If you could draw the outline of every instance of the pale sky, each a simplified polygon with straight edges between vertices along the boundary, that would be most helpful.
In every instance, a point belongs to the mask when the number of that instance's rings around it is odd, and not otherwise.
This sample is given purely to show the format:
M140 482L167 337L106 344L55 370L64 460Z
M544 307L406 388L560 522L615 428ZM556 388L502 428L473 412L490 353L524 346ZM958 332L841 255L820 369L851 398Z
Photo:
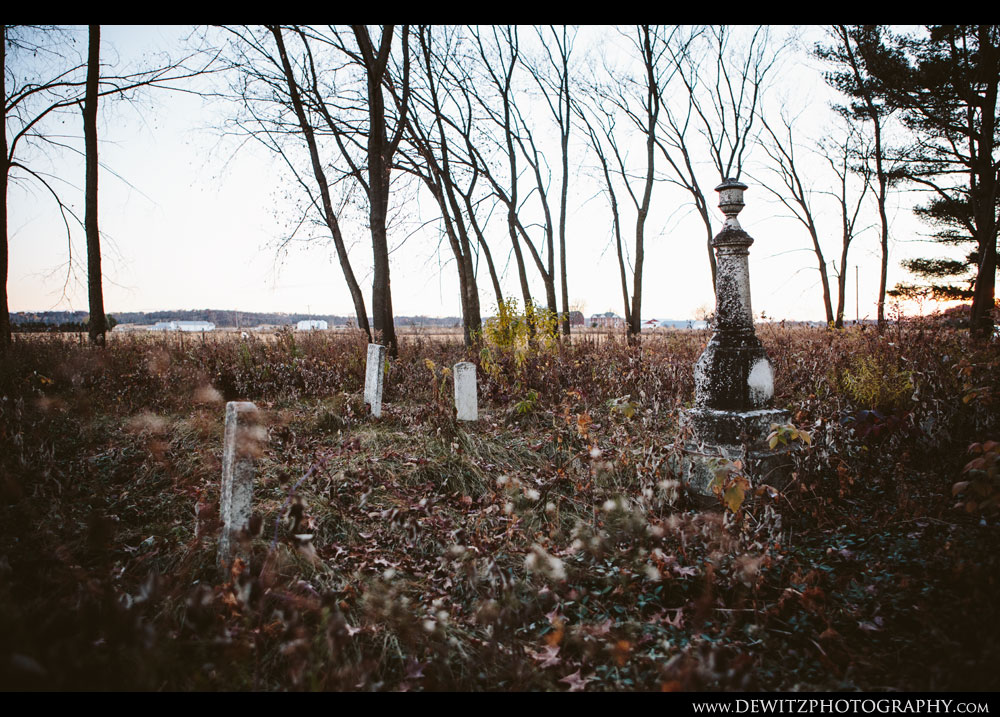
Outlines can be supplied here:
M107 313L201 308L353 315L353 307L331 242L296 242L282 253L277 249L294 221L296 190L280 163L255 143L221 135L227 104L186 94L158 91L143 96L136 105L108 102L101 107L98 129L100 145L100 226L103 234L104 292ZM56 206L36 185L23 184L10 189L10 272L8 292L11 311L87 310L84 235L81 227L73 226L73 252L79 267L66 288L67 241ZM748 164L742 179L749 185L740 222L756 241L749 251L753 313L780 319L822 320L824 316L816 262L806 230L788 217L747 174L765 175ZM654 191L653 212L647 225L642 318L687 319L714 305L703 227L686 197L660 182ZM396 315L459 316L458 279L446 240L440 243L435 228L415 233L411 229L432 216L436 208L428 196L408 199L409 224L396 226L390 234L393 305ZM596 182L586 173L571 177L568 246L570 302L582 302L588 315L609 310L624 313L608 208ZM818 62L800 53L775 80L771 100L804 112L801 126L818 138L834 120L827 104L834 96L822 79ZM156 26L106 27L102 31L102 61L113 61L112 47L124 63L145 51L165 48L177 56L186 28ZM879 271L877 230L869 230L856 239L851 250L847 318L854 318L855 265L859 266L861 316L874 317ZM50 169L62 179L65 200L83 217L83 159L55 156ZM367 303L371 294L371 250L366 228L350 222L344 229ZM889 286L907 278L898 260L932 252L928 244L897 241L891 248ZM825 204L820 229L827 259L839 259L840 223L832 204ZM913 219L905 195L892 207L895 237L913 237L928 230ZM489 227L490 246L502 268L511 248L504 223L495 220ZM491 314L494 298L484 261L479 282L484 315ZM512 258L502 283L507 295L520 296ZM830 181L819 162L812 162L817 190ZM82 136L82 122L69 115L63 132ZM543 286L532 266L534 296L544 302ZM806 47L822 37L819 28L806 28ZM627 214L622 235L630 241L635 228ZM537 111L535 122L549 121L547 112ZM756 149L751 164L765 157ZM873 210L868 212L870 225L877 221ZM557 197L558 175L551 194Z

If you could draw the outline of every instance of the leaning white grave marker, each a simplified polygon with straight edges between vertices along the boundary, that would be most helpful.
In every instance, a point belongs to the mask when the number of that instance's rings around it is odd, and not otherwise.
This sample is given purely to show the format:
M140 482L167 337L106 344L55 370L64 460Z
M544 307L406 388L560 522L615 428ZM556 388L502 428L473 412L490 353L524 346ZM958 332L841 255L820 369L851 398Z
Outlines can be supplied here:
M381 416L382 396L386 347L378 344L368 344L364 400L366 404L370 406L372 415L377 418Z
M221 503L220 512L223 525L218 547L218 562L224 566L229 565L234 557L234 547L240 533L248 524L251 514L253 486L255 474L254 460L263 431L257 424L257 408L253 402L228 402L226 406L222 471Z

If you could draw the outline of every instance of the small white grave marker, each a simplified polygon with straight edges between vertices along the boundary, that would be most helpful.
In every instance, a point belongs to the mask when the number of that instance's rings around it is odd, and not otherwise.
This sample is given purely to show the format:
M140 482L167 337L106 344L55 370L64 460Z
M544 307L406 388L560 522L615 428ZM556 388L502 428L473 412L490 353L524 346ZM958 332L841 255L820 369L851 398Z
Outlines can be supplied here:
M461 362L454 365L453 370L456 412L458 420L467 421L478 421L478 407L476 369L475 364L470 362Z
M368 345L364 397L365 403L371 407L372 415L377 418L381 416L382 396L386 347L378 344L369 344Z
M220 565L228 566L233 558L234 544L239 534L247 525L251 516L252 498L255 469L254 460L260 442L263 437L263 429L257 425L257 408L253 402L228 402L226 406L222 471L221 503L220 510L223 526L219 542L218 559Z

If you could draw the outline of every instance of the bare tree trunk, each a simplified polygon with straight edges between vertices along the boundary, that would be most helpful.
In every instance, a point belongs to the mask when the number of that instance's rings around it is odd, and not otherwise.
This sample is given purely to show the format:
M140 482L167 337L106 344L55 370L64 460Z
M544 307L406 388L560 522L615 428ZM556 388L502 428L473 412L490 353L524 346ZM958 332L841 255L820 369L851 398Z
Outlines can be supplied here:
M518 237L516 222L516 215L513 200L508 207L508 227L517 266L520 286L524 303L524 312L529 318L532 335L534 331L533 312L534 306L526 273L525 264Z
M998 177L993 160L995 143L998 88L996 81L989 83L984 99L980 132L980 159L974 173L978 175L977 189L972 196L975 219L979 240L980 261L975 283L970 320L970 334L981 339L988 338L993 332L993 312L995 305L995 289L997 266L997 234L996 213L998 186ZM980 26L980 48L989 48L993 59L989 64L996 68L998 48L991 46L986 29Z
M534 337L536 320L521 243L523 239L543 279L548 307L554 313L558 313L555 297L553 239L552 225L539 166L540 158L528 128L516 103L513 79L518 62L519 48L516 28L509 26L494 26L493 33L496 44L497 56L492 58L477 29L471 32L477 44L478 56L500 103L500 109L491 107L484 94L473 90L468 94L474 98L502 134L509 180L501 186L500 180L490 171L486 162L479 163L483 174L493 188L494 193L507 209L508 229L517 266L522 295L525 303L524 310L531 336ZM532 168L544 212L548 254L548 267L543 261L516 214L521 208L519 200L519 172L517 166L518 147ZM467 133L466 140L470 148L470 157L479 154L473 150L471 138ZM525 146L524 139L518 129L518 122L526 135L531 151ZM504 57L502 48L508 49L508 55Z
M848 246L845 242L842 249L841 260L841 268L837 276L838 282L838 300L834 326L837 329L842 329L844 324L844 316L846 300L846 273L848 250Z
M646 112L647 116L646 149L647 172L641 204L637 208L637 215L635 236L636 240L633 278L632 313L628 334L630 343L636 343L641 333L641 303L642 275L644 255L644 229L649 210L655 173L656 126L661 105L657 78L655 71L655 60L648 26L643 26L643 55L647 77L647 89Z
M823 298L827 328L834 322L834 318L829 280L825 258L823 254L815 226L814 225L809 228L816 256L823 294Z
M628 328L629 340L632 343L636 342L641 332L641 306L642 272L644 253L643 247L644 239L644 227L648 211L642 208L636 221L636 237L631 314Z
M369 74L368 81L369 122L368 147L368 182L370 189L369 218L373 247L373 295L372 299L374 326L376 334L394 357L398 353L391 306L391 291L386 229L389 189L389 168L386 156L388 141L385 132L385 113L381 89L381 77ZM388 27L382 32L392 32Z
M352 28L360 50L366 72L369 125L367 148L370 228L373 246L373 310L374 328L391 356L398 356L398 345L394 327L386 227L392 159L405 128L405 116L408 93L408 76L403 78L401 112L394 138L388 137L382 87L388 63L394 26L384 25L377 55L374 49L366 26L353 24ZM404 25L403 34L404 72L408 74L408 30Z
M0 281L2 281L2 292L0 292L0 353L5 352L12 341L7 290L8 274L8 222L7 199L8 182L10 166L8 155L7 137L5 129L2 140L2 155L0 155L0 191L2 191L2 202L0 202L0 230L2 234L0 241ZM3 38L0 38L0 66L6 68L7 25L3 25ZM0 77L0 93L6 99L6 74L4 71ZM6 101L0 110L2 116L4 129L6 127Z
M880 281L877 305L877 325L880 332L885 329L885 298L887 287L888 245L889 227L886 209L886 193L888 182L888 176L883 163L882 124L884 114L875 105L870 84L862 76L860 67L851 44L851 34L846 25L835 25L835 32L842 46L843 57L850 68L855 80L857 91L865 105L865 109L873 126L875 146L874 153L876 176L878 186L877 203L880 220L880 240L881 254Z
M100 25L89 25L89 45L85 100L83 105L86 175L85 198L85 228L87 240L88 267L89 323L89 338L91 343L98 346L105 346L107 326L103 297L100 240L98 224L98 177L97 116L98 86L100 70Z
M761 118L761 123L774 144L761 146L774 163L772 169L780 178L791 197L787 196L765 183L763 187L780 201L806 229L811 239L821 281L827 327L835 322L828 272L810 202L809 194L798 171L795 155L796 143L793 134L793 121L782 116L786 139L779 138L765 118ZM842 175L838 172L843 187L840 199L846 224L846 166ZM848 150L845 146L845 164Z
M569 67L569 50L564 26L561 47L562 72L561 77L562 98L564 102L561 117L561 140L562 180L560 196L559 243L560 265L561 295L563 312L562 319L562 330L564 335L568 336L571 332L566 255L566 222L568 195L568 152L569 136L571 128L571 105Z
M428 169L436 176L437 184L430 177L425 177L440 207L450 245L454 254L459 277L465 346L473 346L482 325L480 303L468 232L453 187L446 153L440 169L432 157L427 158ZM442 140L443 151L447 152L446 146Z
M713 238L710 219L707 215L703 215L703 219L708 237L707 238L706 245L708 253L713 287L716 285L717 269L717 264L713 245L712 244Z
M473 207L469 197L463 197L468 209L471 224L479 245L482 250L487 262L487 267L493 287L498 308L504 303L504 298L497 271L492 256L491 252L476 218L473 212Z
M635 239L631 298L628 294L626 270L619 230L617 205L605 151L584 112L577 110L578 115L586 127L593 147L602 165L615 219L615 235L624 303L628 341L632 344L638 343L642 329L641 310L642 276L644 257L644 231L650 208L652 191L655 180L655 152L658 145L657 128L661 106L662 78L657 59L662 53L663 38L659 36L657 28L646 25L636 26L636 36L633 41L643 64L643 81L636 79L628 85L635 88L635 93L622 92L622 84L594 88L596 94L622 112L645 138L646 148L646 166L641 195L637 196L628 178L639 174L626 169L625 158L615 139L613 116L606 108L598 108L607 120L601 126L602 134L615 160L616 166L615 173L621 177L624 187L636 210Z
M876 169L878 184L878 207L881 230L880 239L881 255L880 280L877 309L877 326L880 331L885 329L885 300L887 285L887 271L889 251L888 246L888 224L887 213L885 208L886 200L887 177L883 167L882 156L880 120L876 117L873 121L874 126L876 147L875 151Z
M846 300L846 285L849 247L854 238L855 228L865 197L870 186L870 168L865 148L861 145L858 152L862 159L855 171L861 178L861 190L854 203L853 212L848 210L848 191L847 180L850 169L851 150L850 146L851 136L850 132L845 140L840 158L841 162L839 166L828 153L828 161L840 180L840 191L838 199L841 208L842 222L842 241L841 266L838 276L838 303L835 320L835 328L843 329Z
M995 277L997 270L997 259L996 240L982 242L980 250L981 258L974 290L973 303L970 320L970 333L979 338L986 338L990 336L994 325L992 315L992 311L995 304ZM995 234L995 222L984 223L984 235Z
M416 107L409 113L408 132L410 142L423 162L414 162L410 171L422 179L437 201L459 275L465 346L473 345L482 326L479 298L468 227L457 197L456 179L452 170L452 157L436 80L435 55L432 49L433 38L427 26L421 26L416 34L420 45L419 64L422 71L419 83L411 89L413 100L431 111L430 130L422 126ZM448 63L454 56L449 55L439 59L442 64ZM437 145L430 139L436 134Z
M388 348L390 356L396 356L398 351L391 306L391 290L386 228L388 193L388 172L372 166L375 162L369 164L369 185L372 191L369 213L373 246L374 269L373 274L373 295L372 302L375 334L380 336L380 341ZM374 153L381 154L384 150L384 143L369 141L369 157Z
M621 226L617 198L609 167L607 156L595 131L589 120L582 112L578 112L590 139L591 146L600 161L612 215L612 226L619 269L619 276L624 308L626 326L631 326L631 304L629 298L627 271L621 234Z
M477 336L482 327L481 309L479 300L478 287L475 277L475 271L467 240L464 251L459 261L462 268L460 272L460 279L463 302L463 314L464 340L466 346L472 346L476 341Z
M448 207L455 215L454 223L457 230L457 237L455 229L451 229L451 239L458 267L463 308L463 322L465 346L472 346L475 342L477 334L481 331L482 321L478 286L472 256L472 249L467 227L462 217L461 209L451 183L450 171L447 164L442 179L447 197L447 206L442 205L443 215L448 222Z
M0 352L5 351L12 341L7 290L8 274L8 244L7 239L8 219L7 204L8 166L6 160L6 138L4 138L3 146L4 156L2 162L4 166L0 170L0 191L2 191L2 203L0 203L0 229L3 233L3 238L0 244L0 279L3 283L3 290L0 294Z
M567 129L562 138L562 181L560 197L559 238L560 273L562 310L562 333L568 337L571 332L571 326L569 316L569 310L566 252L566 224L568 189L568 136L569 98L567 92L566 105Z
M306 116L298 86L289 61L280 28L276 25L269 28L275 40L293 107L301 130L307 143L314 175L320 191L324 219L332 234L339 261L352 298L359 327L372 339L363 295L352 268L337 217L334 212L327 179L319 155L313 127Z

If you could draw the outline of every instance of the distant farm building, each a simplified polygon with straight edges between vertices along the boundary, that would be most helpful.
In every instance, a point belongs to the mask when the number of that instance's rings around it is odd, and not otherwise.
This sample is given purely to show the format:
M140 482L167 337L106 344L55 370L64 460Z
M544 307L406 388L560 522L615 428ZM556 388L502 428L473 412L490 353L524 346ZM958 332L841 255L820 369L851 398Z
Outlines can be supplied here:
M325 320L302 320L297 323L297 331L326 330L328 329L328 322Z
M164 321L156 322L153 326L149 327L149 331L179 331L188 332L211 331L215 330L215 323L204 321L181 321L173 320L171 321Z
M569 311L569 322L571 326L585 326L585 317L581 311Z
M704 320L692 320L663 320L658 323L659 327L670 329L704 329L708 327L708 322Z
M591 327L604 328L624 328L626 324L623 318L611 311L600 314L596 314L590 317L589 323Z

